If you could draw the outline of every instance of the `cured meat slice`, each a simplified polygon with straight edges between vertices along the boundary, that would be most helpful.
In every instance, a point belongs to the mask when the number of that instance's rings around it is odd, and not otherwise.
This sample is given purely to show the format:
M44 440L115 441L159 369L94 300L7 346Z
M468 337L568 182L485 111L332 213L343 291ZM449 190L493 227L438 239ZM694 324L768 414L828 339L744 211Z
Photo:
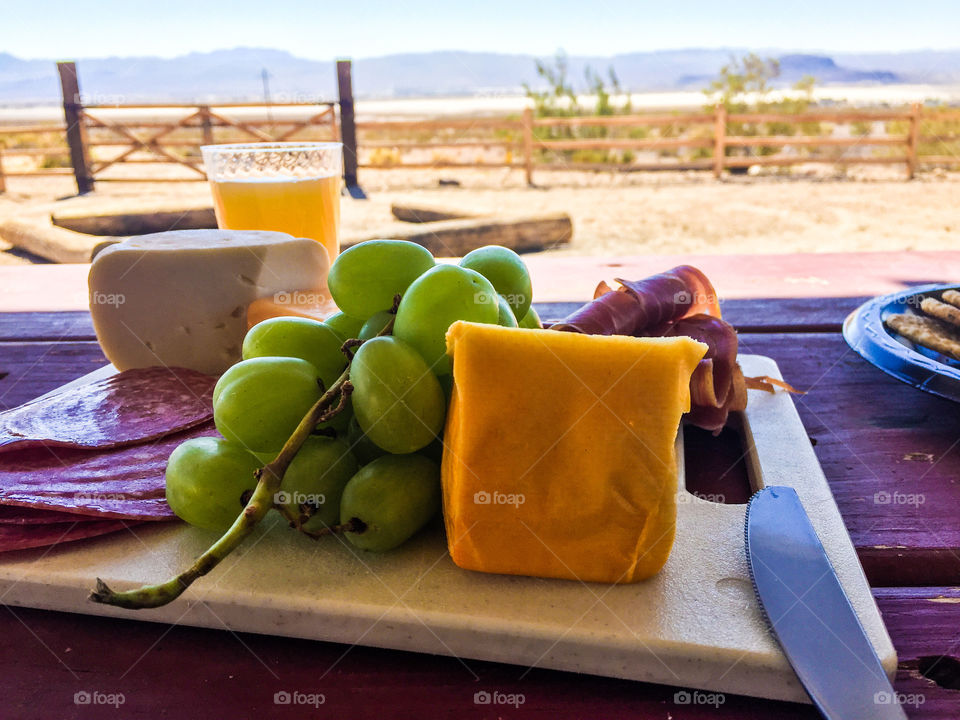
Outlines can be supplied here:
M66 522L95 522L98 518L63 512L8 505L0 505L0 525L28 525L51 524Z
M141 524L134 522L119 520L96 520L85 522L81 519L80 521L51 523L27 526L13 525L0 525L0 552L28 549L75 541L114 532Z
M27 449L0 455L0 505L12 505L106 518L145 520L169 520L175 517L165 500L164 473L169 455L177 445L190 438L218 435L212 422L150 442L97 452L66 448L47 447Z
M101 380L45 396L0 414L0 453L40 446L97 449L113 448L144 442L190 428L212 419L212 392L217 378L184 368L151 367L125 371Z
M735 329L724 321L708 315L701 314L682 319L670 328L669 335L687 336L704 343L708 346L707 354L700 362L691 379L691 410L687 417L687 421L717 434L724 426L730 412L744 410L747 404L746 381L737 362L738 341Z
M611 290L603 283L598 287L597 296L551 329L603 335L618 334L644 336L685 335L707 344L710 348L691 378L691 411L684 417L691 423L718 434L725 424L730 411L744 410L747 401L746 380L737 362L738 341L735 329L722 319L716 293L711 283L701 271L691 266L681 266L639 281L616 280L622 286L617 290Z
M663 335L673 323L685 317L696 314L708 314L720 318L719 303L713 286L701 271L691 266L679 266L668 271L638 281L616 280L622 286L616 290L609 290L605 283L601 283L596 297L559 323L552 326L552 329L604 335Z

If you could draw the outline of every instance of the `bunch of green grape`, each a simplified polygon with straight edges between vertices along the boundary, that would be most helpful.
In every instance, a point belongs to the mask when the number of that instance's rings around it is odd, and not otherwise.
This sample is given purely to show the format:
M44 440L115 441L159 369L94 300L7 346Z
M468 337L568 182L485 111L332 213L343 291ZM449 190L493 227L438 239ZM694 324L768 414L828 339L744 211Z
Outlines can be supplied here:
M424 247L407 241L377 240L361 243L340 254L329 271L329 291L341 312L323 322L299 317L274 317L252 327L243 341L242 360L224 372L213 392L214 420L221 437L188 440L171 453L166 472L166 497L175 514L192 525L221 532L231 527L257 483L255 472L275 458L303 418L328 389L351 385L336 415L317 426L298 451L285 473L273 504L309 534L338 529L357 547L380 552L397 547L427 523L439 511L442 435L452 383L452 367L445 343L446 330L457 320L531 328L541 327L531 303L532 291L529 274L519 255L506 248L490 245L467 254L458 265L438 264Z

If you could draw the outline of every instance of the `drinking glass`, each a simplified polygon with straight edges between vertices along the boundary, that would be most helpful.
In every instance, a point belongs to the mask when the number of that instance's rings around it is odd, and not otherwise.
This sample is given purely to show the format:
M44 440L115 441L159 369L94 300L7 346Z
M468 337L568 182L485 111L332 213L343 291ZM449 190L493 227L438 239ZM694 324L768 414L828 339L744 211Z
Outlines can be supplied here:
M268 142L264 143L211 145L200 147L212 192L218 226L223 229L281 231L296 237L311 238L322 244L332 262L339 253L340 190L342 170L342 144L334 142Z

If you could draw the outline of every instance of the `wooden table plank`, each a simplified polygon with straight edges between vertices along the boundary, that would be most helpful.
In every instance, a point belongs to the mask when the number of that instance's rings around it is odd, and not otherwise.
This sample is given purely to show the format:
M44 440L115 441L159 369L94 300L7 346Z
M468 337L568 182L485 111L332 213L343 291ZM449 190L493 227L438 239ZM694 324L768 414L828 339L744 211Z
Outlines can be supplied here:
M844 318L867 298L845 297L841 298L773 298L735 299L722 301L724 317L742 332L839 332ZM68 341L96 339L88 311L70 311L66 312L46 312L0 313L0 342L30 340ZM583 304L582 303L535 303L535 307L543 319L555 321L567 316Z
M59 387L69 381L93 371L108 363L96 341L54 343L48 342L12 342L0 343L0 410L9 409Z
M313 716L313 708L274 705L276 692L323 693L323 717L390 718L599 718L756 719L811 720L820 717L812 707L726 695L718 705L677 703L683 689L538 669L527 673L523 667L334 644L6 607L0 614L0 631L5 639L0 654L0 671L5 679L6 710L19 718L88 717L73 701L75 692L123 693L125 699L119 718L155 718L165 709L171 717L207 717L211 716L268 717ZM878 602L901 660L894 689L919 703L907 711L914 718L954 720L960 703L960 691L941 687L919 674L921 658L956 655L960 634L960 589L900 588L876 591ZM475 704L474 695L482 691L524 695L521 706Z
M808 394L794 398L851 536L872 585L953 585L960 579L960 416L956 404L913 388L890 377L863 360L837 334L810 334L804 335L760 334L740 336L740 351L774 357L787 381Z

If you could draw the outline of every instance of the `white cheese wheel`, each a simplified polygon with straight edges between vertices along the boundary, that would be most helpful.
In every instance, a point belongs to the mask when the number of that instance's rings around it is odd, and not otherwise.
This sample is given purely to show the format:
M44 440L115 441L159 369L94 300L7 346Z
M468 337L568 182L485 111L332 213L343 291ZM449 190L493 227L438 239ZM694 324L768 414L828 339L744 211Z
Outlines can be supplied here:
M132 237L102 250L94 259L89 275L89 298L94 327L106 357L120 370L157 365L186 367L210 374L220 374L240 359L242 341L247 328L246 311L251 301L286 291L307 290L325 286L329 261L322 245L311 239L295 238L280 232L215 230L182 230Z

